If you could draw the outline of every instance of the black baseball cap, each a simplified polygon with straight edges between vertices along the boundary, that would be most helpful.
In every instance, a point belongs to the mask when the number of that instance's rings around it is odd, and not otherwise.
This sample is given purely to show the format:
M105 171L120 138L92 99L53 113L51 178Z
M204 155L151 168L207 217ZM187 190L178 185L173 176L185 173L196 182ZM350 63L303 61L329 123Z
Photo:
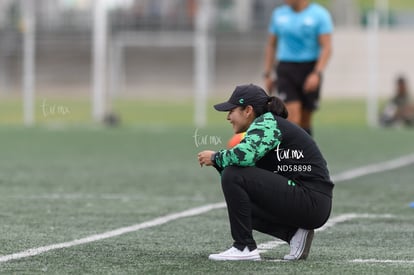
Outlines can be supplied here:
M228 101L214 105L214 108L218 111L229 111L237 107L242 106L242 107L250 105L257 106L265 104L269 99L269 97L265 91L260 87L253 84L248 84L246 85L241 85L236 87Z

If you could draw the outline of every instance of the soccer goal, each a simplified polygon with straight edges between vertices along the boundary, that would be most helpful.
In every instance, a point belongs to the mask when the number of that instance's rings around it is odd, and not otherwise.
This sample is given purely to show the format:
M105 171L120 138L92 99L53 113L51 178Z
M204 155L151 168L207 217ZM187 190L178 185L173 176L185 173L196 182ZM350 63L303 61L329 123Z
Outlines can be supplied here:
M122 91L125 69L126 48L131 47L187 47L193 49L192 64L192 69L194 108L194 124L198 127L204 127L207 123L206 109L208 89L211 84L211 73L215 52L215 40L211 32L214 1L206 0L197 0L194 18L194 28L188 31L154 31L150 32L134 31L121 31L111 34L110 29L110 23L108 9L106 0L91 1L91 46L90 50L92 60L91 67L90 93L92 116L96 122L102 122L111 107L113 97ZM24 28L23 33L23 101L24 124L31 125L35 123L34 106L35 98L36 66L35 62L36 48L36 16L34 6L34 0L22 1L23 21Z
M212 1L206 0L199 0L196 16L195 26L193 31L160 31L156 32L148 31L121 31L112 37L111 41L110 60L109 64L110 68L110 86L109 97L111 100L124 90L125 82L125 69L126 49L130 47L187 47L193 49L193 67L194 113L193 115L194 123L197 127L204 127L207 123L206 107L208 91L211 84L211 70L213 66L215 50L215 40L210 31L210 27L212 20Z

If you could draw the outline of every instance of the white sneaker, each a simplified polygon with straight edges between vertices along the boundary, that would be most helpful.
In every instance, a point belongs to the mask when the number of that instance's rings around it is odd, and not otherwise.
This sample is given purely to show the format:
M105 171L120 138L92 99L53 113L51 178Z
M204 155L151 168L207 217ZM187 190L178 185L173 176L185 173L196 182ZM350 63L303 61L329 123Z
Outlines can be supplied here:
M256 261L261 259L258 250L256 249L252 251L249 251L248 247L246 246L243 251L240 250L234 247L232 247L229 249L221 253L217 254L213 254L209 255L209 259L211 260L222 261L231 260L229 261L247 260L251 260Z
M314 234L314 230L307 230L299 228L290 241L290 247L291 249L289 254L284 256L284 260L301 260L301 259L305 260L308 256L313 238Z

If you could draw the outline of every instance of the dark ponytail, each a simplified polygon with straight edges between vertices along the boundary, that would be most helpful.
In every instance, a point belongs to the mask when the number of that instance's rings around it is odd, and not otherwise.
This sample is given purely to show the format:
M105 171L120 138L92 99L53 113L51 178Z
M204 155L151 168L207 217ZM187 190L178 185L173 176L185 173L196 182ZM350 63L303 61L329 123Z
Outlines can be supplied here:
M288 112L282 100L277 97L273 96L271 97L267 97L267 99L264 103L256 104L252 105L253 108L255 113L255 116L258 117L264 114L265 113L270 112L277 116L279 116L283 118L287 118L288 116Z
M286 119L288 116L288 111L285 105L281 99L277 97L273 96L268 98L270 99L269 100L267 104L268 110L270 112L276 115Z

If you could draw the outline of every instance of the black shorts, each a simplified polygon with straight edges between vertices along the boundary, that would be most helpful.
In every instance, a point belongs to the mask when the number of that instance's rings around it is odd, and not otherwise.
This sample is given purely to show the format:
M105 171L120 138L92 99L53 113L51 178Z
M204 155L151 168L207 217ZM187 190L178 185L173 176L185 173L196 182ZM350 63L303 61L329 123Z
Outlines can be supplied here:
M310 92L305 93L304 88L304 84L307 77L314 69L316 61L312 62L303 62L299 63L291 62L281 62L277 65L275 69L277 78L276 85L277 92L279 97L286 103L294 101L299 101L302 103L302 107L307 110L312 111L316 110L318 108L320 93L321 81L319 86L316 91Z

